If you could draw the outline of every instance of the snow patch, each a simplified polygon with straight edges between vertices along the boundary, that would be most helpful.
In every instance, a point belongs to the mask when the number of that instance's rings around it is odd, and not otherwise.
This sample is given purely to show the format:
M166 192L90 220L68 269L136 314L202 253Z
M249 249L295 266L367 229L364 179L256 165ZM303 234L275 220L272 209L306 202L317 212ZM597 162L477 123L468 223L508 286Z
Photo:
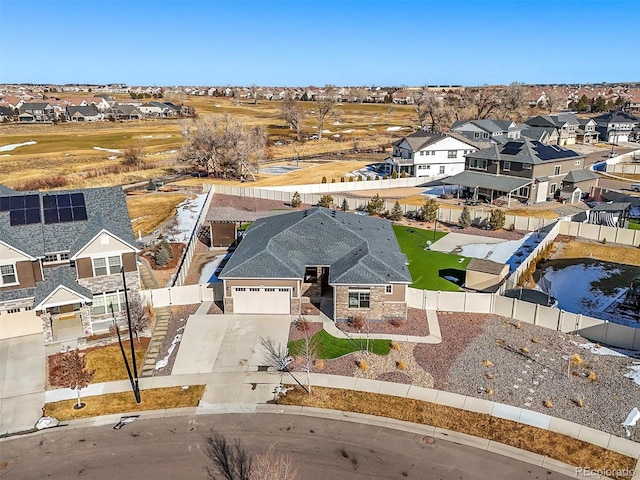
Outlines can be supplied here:
M48 416L44 416L39 419L38 420L35 426L36 429L39 430L55 427L59 426L60 423L58 419L54 417Z
M326 133L327 134L332 132L329 130L322 130L323 135L324 134Z
M200 194L193 199L183 202L177 207L176 220L176 225L171 230L167 236L167 239L172 242L179 242L186 243L191 236L195 228L198 217L204 205L207 194Z
M215 273L218 268L220 264L225 258L230 256L230 254L223 254L215 257L214 260L204 265L201 271L201 273L198 284L214 283L220 281Z
M386 128L387 131L398 131L402 129L402 127L398 126L391 126Z
M164 358L157 361L155 365L155 369L158 370L167 366L170 357L177 344L182 340L182 334L177 334L172 341L167 354Z
M12 151L17 148L24 146L33 145L37 143L38 142L33 141L29 141L27 142L15 144L10 144L2 146L0 146L0 152L3 152Z
M615 350L605 347L597 345L591 342L583 343L579 343L571 340L571 343L581 348L590 350L588 351L593 354L608 356L631 357L636 358L640 358L640 352L631 350L621 349L615 349Z
M456 253L461 256L490 260L499 263L506 264L516 251L518 251L525 242L531 235L529 232L526 236L519 240L506 241L499 243L484 243L470 244L461 246L461 251Z
M343 133L351 133L355 130L351 129L346 129L348 130L343 130Z
M115 149L111 149L100 147L94 146L93 149L101 151L103 151L111 153L122 153L121 150Z
M640 385L640 364L636 364L632 366L628 366L627 369L631 370L631 371L624 374L624 377L632 379L637 385ZM633 362L636 363L638 362Z

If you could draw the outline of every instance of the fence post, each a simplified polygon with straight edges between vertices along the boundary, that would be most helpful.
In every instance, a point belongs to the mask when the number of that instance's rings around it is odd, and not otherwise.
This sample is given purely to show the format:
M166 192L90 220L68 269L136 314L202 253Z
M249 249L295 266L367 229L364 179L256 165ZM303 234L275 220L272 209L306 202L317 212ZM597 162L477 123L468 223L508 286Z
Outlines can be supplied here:
M517 299L513 297L512 302L511 318L512 320L515 318L516 310L516 305Z
M169 306L173 305L172 304L172 298L171 291L171 287L168 287Z
M576 332L580 330L582 317L582 314L578 314L576 318L576 326L575 330Z
M564 316L564 311L561 309L560 308L558 312L557 327L557 331L562 331L562 327Z
M440 296L441 292L440 289L437 293L436 302L436 311L440 311Z

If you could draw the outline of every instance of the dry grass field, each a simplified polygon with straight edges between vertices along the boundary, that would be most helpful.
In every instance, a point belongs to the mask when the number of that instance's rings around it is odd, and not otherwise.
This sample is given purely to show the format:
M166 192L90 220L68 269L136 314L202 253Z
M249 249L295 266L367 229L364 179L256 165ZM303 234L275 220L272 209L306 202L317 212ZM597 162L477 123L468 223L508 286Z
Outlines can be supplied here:
M597 260L640 266L640 252L638 248L627 246L605 244L595 241L572 240L567 243L555 242L554 245L556 248L552 258L556 259L569 258L593 258Z
M175 152L181 145L183 124L191 120L148 120L129 122L113 122L63 123L56 125L0 125L0 147L31 142L35 143L0 152L0 182L14 188L62 188L100 186L132 183L165 174L175 166ZM338 105L334 116L326 120L324 138L301 143L294 142L295 134L280 118L280 101L260 101L256 106L251 101L212 97L187 97L186 104L195 107L199 115L226 114L237 116L247 123L261 125L267 129L270 142L268 158L275 159L335 152L385 146L403 134L399 131L386 130L390 127L411 127L413 114L410 106L367 104L352 104ZM146 154L143 168L127 169L121 167L122 150L137 143L142 146ZM303 102L307 114L302 129L305 137L317 133L314 102ZM339 171L334 170L323 175L339 177ZM49 183L34 183L48 178L57 180Z
M148 194L131 196L127 197L127 205L132 222L133 230L136 235L140 232L143 236L149 234L159 227L176 214L176 207L188 197L184 194L178 193L146 193Z

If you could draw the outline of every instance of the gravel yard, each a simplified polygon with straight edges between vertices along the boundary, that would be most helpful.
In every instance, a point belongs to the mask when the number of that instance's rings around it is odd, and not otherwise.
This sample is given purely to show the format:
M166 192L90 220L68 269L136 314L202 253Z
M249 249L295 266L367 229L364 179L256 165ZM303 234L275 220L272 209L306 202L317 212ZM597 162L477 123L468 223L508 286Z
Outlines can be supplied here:
M486 399L551 415L623 437L622 422L634 406L640 406L640 387L624 375L640 365L640 360L591 344L584 338L518 322L502 317L479 314L439 312L438 316L443 342L437 345L429 344L397 343L387 356L379 356L362 352L357 352L335 359L322 361L315 372L381 380L434 388ZM302 333L292 324L290 339L302 338ZM640 433L632 426L630 439L640 442ZM321 323L310 323L310 335L321 329ZM290 365L293 372L301 372L302 367L295 362Z
M191 304L193 305L173 306L171 308L172 317L167 326L167 332L161 349L158 356L158 361L167 357L168 362L166 366L160 369L154 370L153 376L165 376L170 374L180 346L179 341L169 356L169 349L177 334L183 335L189 316L195 312L200 304Z
M421 336L429 336L428 324L425 311L420 309L412 308L408 308L407 317L407 321L395 322L395 325L387 321L373 321L369 322L369 332L377 334L402 335ZM336 326L344 332L355 333L366 333L366 327L362 329L357 329L348 322L336 322Z
M629 357L598 354L577 345L589 343L584 338L526 324L521 324L502 317L491 317L485 322L483 331L473 339L457 357L452 366L447 377L448 390L456 393L484 398L544 413L621 436L623 431L620 425L632 408L640 405L640 387L624 375L637 360ZM640 441L640 433L631 428L631 440ZM606 350L594 348L594 352Z

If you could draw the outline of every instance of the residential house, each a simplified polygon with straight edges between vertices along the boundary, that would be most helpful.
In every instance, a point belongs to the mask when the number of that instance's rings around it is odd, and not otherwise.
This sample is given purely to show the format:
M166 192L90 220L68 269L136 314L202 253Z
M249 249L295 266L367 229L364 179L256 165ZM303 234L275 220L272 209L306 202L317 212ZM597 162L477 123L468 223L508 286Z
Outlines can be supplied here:
M172 104L154 101L145 103L140 106L139 109L143 114L147 116L165 118L170 117L174 117L178 115L178 109L174 106Z
M563 146L572 145L576 143L577 131L579 127L579 121L574 114L566 113L567 114L549 115L542 115L529 118L525 123L530 126L537 127L555 128L559 131L558 145Z
M547 145L557 145L559 138L559 134L557 128L553 127L534 127L523 123L518 126L522 128L521 132L521 136L531 140L535 140Z
M53 106L47 102L25 102L19 108L19 114L18 116L19 122L28 123L36 123L51 122L56 119Z
M103 120L103 115L92 105L88 106L66 106L66 120L74 122L81 122L98 121Z
M129 104L117 104L113 106L111 111L109 115L118 120L139 120L143 118L143 114L135 105Z
M390 222L382 219L317 207L255 220L218 277L223 281L225 314L271 314L300 315L303 303L319 302L322 311L335 320L343 320L359 316L372 320L407 318L407 287L412 281L407 265L408 259L401 251Z
M517 125L515 122L509 120L491 119L477 119L479 120L457 121L451 126L450 130L458 133L471 140L478 142L489 142L495 144L503 144L509 141L519 139L521 135L522 127Z
M577 132L576 139L577 143L586 144L593 144L598 142L600 134L596 129L597 123L594 119L590 118L579 118L579 126Z
M385 160L385 170L388 175L395 172L399 175L404 174L419 177L426 177L438 175L453 175L464 170L465 160L465 155L478 150L478 146L471 141L456 133L451 134L433 133L424 130L420 130L393 143L393 155Z
M574 151L554 145L548 145L524 137L519 140L489 147L467 155L465 171L441 181L445 184L463 187L463 192L475 202L484 199L492 204L496 199L509 205L514 198L524 203L536 203L550 200L560 195L564 187L565 178L569 176L568 183L584 192L588 192L597 185L598 177L592 172L581 173L584 167L584 156Z
M141 288L137 268L137 250L123 191L117 187L45 192L16 192L0 184L0 331L5 336L23 332L28 325L43 330L45 342L57 342L107 332L112 324L114 315L123 321L125 308L122 270L126 278L127 287L134 293Z
M0 105L0 122L5 122L12 121L15 119L16 115L14 110L10 108L3 106Z
M611 112L599 116L592 119L597 123L596 128L602 140L610 143L617 144L621 142L628 142L631 134L635 127L639 126L640 122L639 118L623 111Z

